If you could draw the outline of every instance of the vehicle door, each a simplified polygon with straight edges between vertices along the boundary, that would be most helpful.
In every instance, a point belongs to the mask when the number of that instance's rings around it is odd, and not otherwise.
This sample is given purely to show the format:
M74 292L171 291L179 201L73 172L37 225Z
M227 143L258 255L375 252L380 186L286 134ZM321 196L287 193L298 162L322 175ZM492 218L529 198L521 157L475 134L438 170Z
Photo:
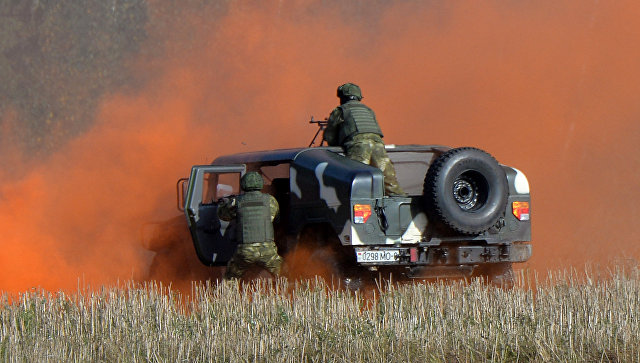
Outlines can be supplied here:
M231 258L237 247L235 235L235 221L226 222L219 219L217 215L218 199L240 193L240 179L246 170L246 165L229 165L221 166L205 165L203 166L193 166L189 179L185 199L185 213L196 252L200 260L207 265L226 265Z

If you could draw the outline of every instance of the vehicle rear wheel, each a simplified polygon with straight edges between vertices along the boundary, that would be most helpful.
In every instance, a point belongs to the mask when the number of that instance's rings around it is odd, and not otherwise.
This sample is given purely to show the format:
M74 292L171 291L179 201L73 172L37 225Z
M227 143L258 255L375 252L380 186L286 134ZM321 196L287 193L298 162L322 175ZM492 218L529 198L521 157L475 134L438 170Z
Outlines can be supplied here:
M472 277L480 277L488 283L497 287L512 288L515 284L515 276L511 262L503 262L501 263L494 263L479 265L474 271Z
M468 234L478 234L487 230L497 222L504 213L507 201L508 187L505 172L495 159L489 154L477 148L464 147L450 150L438 157L431 165L426 175L424 185L424 194L427 212L431 220L440 222L459 233Z

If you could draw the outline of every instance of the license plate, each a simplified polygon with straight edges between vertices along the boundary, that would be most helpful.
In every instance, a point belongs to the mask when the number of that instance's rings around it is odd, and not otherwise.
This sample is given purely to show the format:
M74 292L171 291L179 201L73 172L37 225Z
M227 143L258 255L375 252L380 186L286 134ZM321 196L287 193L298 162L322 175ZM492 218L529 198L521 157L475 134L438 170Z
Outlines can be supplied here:
M387 249L385 250L373 250L357 251L356 254L357 262L361 263L382 262L394 262L398 261L400 250L394 249Z

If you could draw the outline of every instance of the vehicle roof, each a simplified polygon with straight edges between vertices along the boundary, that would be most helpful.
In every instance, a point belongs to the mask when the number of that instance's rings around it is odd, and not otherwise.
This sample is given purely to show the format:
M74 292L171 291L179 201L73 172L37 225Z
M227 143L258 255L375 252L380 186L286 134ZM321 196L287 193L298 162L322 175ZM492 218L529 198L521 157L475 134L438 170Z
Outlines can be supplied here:
M327 150L338 153L343 153L343 147L330 147L307 147L269 150L249 152L239 153L219 156L211 164L218 165L237 164L259 162L268 163L289 162L294 160L301 153L311 150ZM429 152L438 151L443 152L449 150L450 147L439 145L385 145L386 152Z

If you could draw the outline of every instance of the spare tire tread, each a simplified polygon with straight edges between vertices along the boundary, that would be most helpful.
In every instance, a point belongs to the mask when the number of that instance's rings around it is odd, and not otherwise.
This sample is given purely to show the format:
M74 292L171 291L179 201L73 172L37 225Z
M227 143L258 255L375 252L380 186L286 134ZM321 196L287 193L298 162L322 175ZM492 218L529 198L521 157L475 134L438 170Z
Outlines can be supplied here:
M426 175L424 185L424 194L427 212L431 219L438 221L457 232L465 234L478 234L484 232L494 225L503 214L507 203L508 189L504 172L494 157L482 150L471 147L460 147L448 151L439 156L431 165ZM464 163L475 163L490 171L489 176L483 175L484 179L488 177L487 196L491 203L478 207L486 210L461 212L461 208L456 205L446 201L451 190L443 190L444 183L455 164ZM468 170L473 171L473 167Z

